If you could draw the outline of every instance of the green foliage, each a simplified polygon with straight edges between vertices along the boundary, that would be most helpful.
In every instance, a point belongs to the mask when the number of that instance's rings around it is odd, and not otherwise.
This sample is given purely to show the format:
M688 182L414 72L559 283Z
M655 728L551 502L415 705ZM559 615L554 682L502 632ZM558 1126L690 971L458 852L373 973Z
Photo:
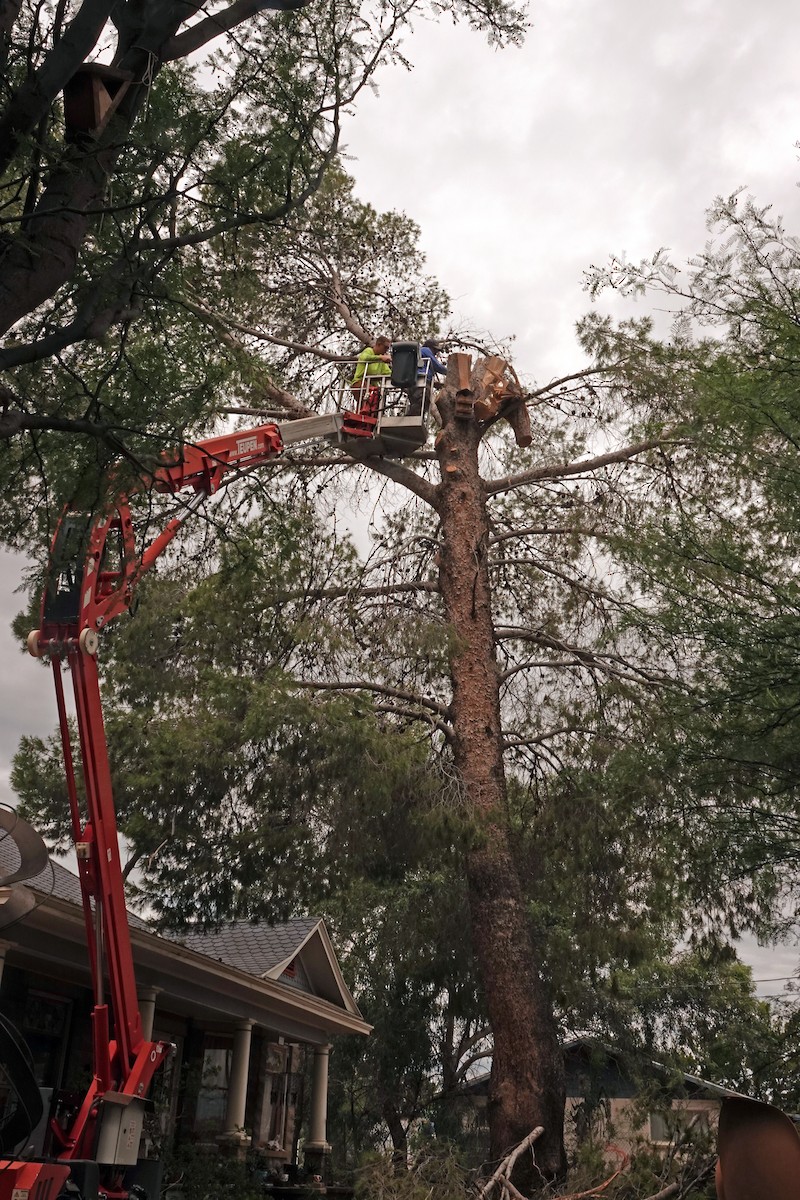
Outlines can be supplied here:
M232 1200L263 1200L264 1186L254 1173L249 1163L231 1156L205 1152L194 1147L185 1146L167 1156L164 1163L164 1184L167 1196L179 1197L183 1200L216 1200L228 1197Z
M352 1166L364 1151L381 1144L386 1125L400 1155L405 1153L410 1128L415 1119L437 1113L436 1122L457 1089L458 1038L474 1030L482 1009L470 947L462 933L468 920L463 883L456 861L447 862L445 848L431 837L413 868L393 880L355 879L326 909L343 951L343 965L355 989L361 1011L374 1028L370 1039L351 1039L337 1048L335 1077L332 1081L329 1116L340 1137L334 1139L341 1166Z
M429 1142L417 1153L412 1169L398 1169L397 1164L386 1155L376 1155L367 1161L357 1175L355 1194L358 1200L425 1200L434 1195L440 1200L465 1200L467 1175L446 1143Z
M686 296L686 316L668 345L658 341L649 322L586 319L580 335L600 367L596 381L560 388L534 409L534 443L526 455L493 441L484 462L491 505L490 565L513 841L538 957L563 1023L763 1096L791 1097L778 1075L797 1016L768 1012L726 943L744 929L779 932L797 892L796 593L796 325L791 316L795 290L790 252L747 257L768 226L752 211L740 227L729 211L737 241L701 261ZM389 1128L399 1154L414 1120L440 1107L443 1128L471 1053L486 1054L483 999L465 937L464 857L476 840L453 757L450 665L460 634L448 626L436 588L441 535L428 513L404 503L381 522L366 562L329 522L327 479L300 467L292 485L277 471L216 512L218 528L180 546L183 561L142 586L140 612L107 637L107 721L119 811L142 897L166 924L321 910L331 923L373 1039L341 1048L331 1101L350 1165ZM331 308L330 256L341 275L340 298L362 326L428 333L446 313L446 299L430 280L417 287L416 228L397 214L380 216L354 199L350 180L337 168L304 207L268 230L226 229L175 275L180 320L170 345L177 363L189 353L199 309L277 331L273 342L218 340L219 378L235 400L263 398L265 374L313 405L321 399L294 338L338 351L348 346ZM265 204L272 177L239 129L202 178L210 204L220 211ZM27 814L54 837L67 807L54 786L54 747L28 740L13 775ZM648 439L648 450L578 472L540 466L592 455L598 442ZM138 322L125 353L142 395L155 385L161 361ZM660 258L636 279L672 278ZM213 414L200 396L191 428ZM737 270L741 287L720 292ZM91 502L98 475L85 472Z
M186 10L174 0L151 11L123 2L98 40L115 64L148 84L130 89L104 138L78 146L66 128L61 93L92 48L64 35L81 6L14 8L0 51L4 64L0 94L0 213L3 223L5 287L0 283L0 324L14 330L0 350L4 382L0 464L6 484L0 499L0 537L16 547L43 541L65 497L91 508L101 503L110 479L131 478L185 438L204 435L230 403L245 400L262 406L289 379L309 408L318 402L316 373L289 346L337 353L361 348L351 329L390 326L398 336L434 333L447 311L446 296L425 272L415 225L401 214L379 214L357 201L336 159L344 114L385 62L404 62L399 43L414 21L442 15L465 20L499 45L520 40L526 24L523 11L507 0L393 3L312 2L291 13L242 10L233 29L207 15L196 47L185 28ZM144 48L167 43L177 33L166 60ZM343 305L351 312L350 334L344 339ZM60 221L54 252L50 223Z
M707 945L625 971L619 969L609 980L610 1001L620 1009L618 1019L627 1029L619 1034L619 1044L637 1041L646 1053L672 1064L677 1072L685 1072L767 1101L774 1098L774 1073L769 1066L781 1042L781 1029L768 1003L756 997L751 970L738 961L732 949Z
M265 237L250 229L235 231L219 239L219 271L213 281L203 280L203 288L215 312L244 324L270 330L293 344L345 354L361 347L344 328L337 308L332 303L332 289L362 327L374 333L387 332L396 339L428 337L448 315L449 301L436 280L424 274L425 257L419 246L419 228L404 213L380 213L354 196L354 181L335 163L305 207ZM288 385L301 392L320 367L288 345L269 349L271 369ZM239 187L239 172L228 173Z
M798 880L799 847L795 836L798 775L796 750L798 597L794 546L797 530L799 468L797 382L800 371L800 328L796 317L800 283L796 242L771 213L735 196L717 203L708 218L714 236L706 251L681 272L662 255L637 267L618 263L595 275L594 284L665 294L679 305L673 350L684 362L693 417L686 446L675 448L666 467L671 480L686 479L678 501L662 507L645 503L615 546L668 639L684 644L683 687L667 697L662 730L656 731L648 760L664 782L673 812L680 815L695 862L692 881L697 910L714 930L735 933L750 926L766 937L792 919Z

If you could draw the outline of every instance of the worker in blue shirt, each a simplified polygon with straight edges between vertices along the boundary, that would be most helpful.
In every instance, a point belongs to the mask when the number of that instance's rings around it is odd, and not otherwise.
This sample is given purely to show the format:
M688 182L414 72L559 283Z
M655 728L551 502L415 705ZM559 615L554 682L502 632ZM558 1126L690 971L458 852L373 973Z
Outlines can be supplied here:
M438 359L437 354L441 353L441 346L434 339L426 339L420 349L416 385L411 392L406 416L420 416L427 408L430 398L432 384L435 376L446 374L447 366Z

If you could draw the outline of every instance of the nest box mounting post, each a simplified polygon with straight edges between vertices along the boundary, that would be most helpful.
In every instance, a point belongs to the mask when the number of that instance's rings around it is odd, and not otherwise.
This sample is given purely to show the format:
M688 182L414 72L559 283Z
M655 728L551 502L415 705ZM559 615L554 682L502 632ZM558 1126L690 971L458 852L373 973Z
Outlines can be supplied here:
M459 417L471 418L473 414L473 407L474 399L471 387L471 356L465 353L457 353L449 356L448 367L451 360L455 358L457 375L457 384L455 402L455 415Z

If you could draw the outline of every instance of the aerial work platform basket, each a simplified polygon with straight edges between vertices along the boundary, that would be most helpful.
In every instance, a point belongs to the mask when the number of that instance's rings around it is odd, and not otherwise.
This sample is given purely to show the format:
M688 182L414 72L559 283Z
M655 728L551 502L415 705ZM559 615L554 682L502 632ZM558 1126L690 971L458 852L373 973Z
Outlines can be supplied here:
M335 404L341 418L340 440L346 444L347 452L355 458L364 458L374 455L389 457L404 457L412 454L427 442L427 396L418 413L411 414L412 396L418 382L419 347L418 343L393 343L391 373L367 375L358 383L353 382L357 359L337 362L334 386Z
M400 458L409 456L426 444L428 437L428 412L431 397L430 388L417 374L419 359L419 345L415 343L394 343L391 374L368 376L357 384L353 382L358 359L337 360L332 366L332 373L322 387L327 412L278 423L283 446L321 440L340 445L352 458L361 459L374 456Z

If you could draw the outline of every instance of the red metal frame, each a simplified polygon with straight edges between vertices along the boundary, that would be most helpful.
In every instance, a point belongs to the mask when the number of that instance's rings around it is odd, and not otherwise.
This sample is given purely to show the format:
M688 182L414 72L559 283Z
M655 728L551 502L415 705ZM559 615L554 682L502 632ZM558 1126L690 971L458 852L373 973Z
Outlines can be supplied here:
M63 514L52 544L48 577L42 601L40 629L31 634L27 645L34 656L50 656L53 668L73 834L76 849L94 996L92 1017L94 1077L81 1106L67 1130L54 1123L51 1128L58 1160L92 1159L103 1096L110 1091L144 1099L154 1073L169 1054L168 1043L144 1040L138 1003L97 665L98 632L131 606L137 583L169 544L200 499L217 491L228 472L252 469L281 453L283 445L278 426L270 424L188 445L174 461L165 460L140 486L168 493L191 490L196 496L141 553L137 551L128 499L119 497L111 510L87 518L68 509ZM72 676L85 796L85 817L81 812L61 674L65 660ZM5 1181L16 1178L21 1162L0 1161L0 1200L11 1196ZM102 1185L107 1196L126 1197L119 1172ZM116 542L117 560L112 563L109 542ZM104 988L107 971L110 1003L106 1003Z

